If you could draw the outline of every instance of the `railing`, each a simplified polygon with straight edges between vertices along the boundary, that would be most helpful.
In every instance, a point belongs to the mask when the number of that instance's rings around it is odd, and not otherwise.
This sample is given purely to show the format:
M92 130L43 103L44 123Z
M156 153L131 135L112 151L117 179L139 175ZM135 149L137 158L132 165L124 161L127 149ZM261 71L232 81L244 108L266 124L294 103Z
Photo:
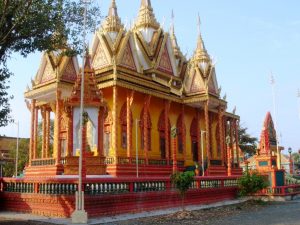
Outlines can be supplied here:
M31 162L31 166L44 166L55 165L55 159L49 158L47 159L33 159Z
M161 165L159 166L164 165L162 166L167 165L167 160L163 159L149 159L148 162L149 165Z
M156 178L153 177L149 178L92 178L83 180L83 190L88 195L122 194L127 193L156 192L162 192L173 189L170 178L166 177L158 177ZM52 195L72 195L76 192L78 180L73 178L55 179L56 178L42 180L42 178L26 179L5 178L0 181L1 191L5 192L26 193L32 193ZM233 176L231 177L195 177L195 181L191 184L191 189L197 190L213 188L222 188L237 187L237 181L238 177Z
M295 195L300 194L300 186L299 184L297 185L292 185L276 187L269 187L257 193L257 195L267 195L280 196L284 196Z
M98 160L98 164L108 165L112 165L116 163L117 161L117 164L126 165L136 165L136 158L134 157L131 158L127 157L116 157L118 158L110 157L91 157L91 159L94 158L92 159ZM36 159L32 160L31 165L32 166L46 166L55 165L56 161L52 158L47 158L49 159ZM165 159L148 159L148 165L159 166L164 166L173 165L173 160L169 160L169 162ZM60 162L62 165L73 164L78 164L78 157L74 157L68 158L69 157L64 157L63 159L62 157ZM143 158L139 158L138 160L138 164L141 165L145 165L147 160ZM182 167L184 167L184 161L180 160L177 161L177 166Z

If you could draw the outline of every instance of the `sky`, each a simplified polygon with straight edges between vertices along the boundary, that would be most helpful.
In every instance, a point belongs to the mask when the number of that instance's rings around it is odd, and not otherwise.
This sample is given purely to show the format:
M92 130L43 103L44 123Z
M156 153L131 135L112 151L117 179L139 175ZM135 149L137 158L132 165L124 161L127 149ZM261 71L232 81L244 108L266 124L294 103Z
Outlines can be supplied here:
M174 10L175 20L175 31L179 45L183 53L191 56L196 46L198 32L197 19L199 13L201 20L201 32L207 50L216 62L216 70L218 82L222 89L222 96L226 94L228 103L227 111L231 112L236 105L236 113L240 116L242 126L247 127L249 133L259 138L266 112L270 111L275 121L274 108L276 113L277 131L280 137L278 142L287 150L289 146L296 152L300 147L300 99L296 96L300 85L300 17L299 11L300 0L253 0L249 1L235 0L187 0L183 1L177 0L152 0L152 6L157 19L165 30L168 31L171 23L171 11ZM11 80L9 93L15 96L11 103L12 117L20 123L20 137L29 137L30 131L30 114L24 102L24 94L27 84L30 84L38 69L40 63L41 53L37 52L23 59L18 53L13 54L8 64L9 68L15 75ZM116 0L119 14L123 23L129 25L137 16L141 0ZM17 136L17 127L14 123L0 129L0 135ZM106 16L111 0L94 0L101 6L102 16ZM272 86L270 80L272 73L276 84ZM271 93L274 86L274 95ZM90 42L93 36L90 34ZM273 104L273 95L275 100Z

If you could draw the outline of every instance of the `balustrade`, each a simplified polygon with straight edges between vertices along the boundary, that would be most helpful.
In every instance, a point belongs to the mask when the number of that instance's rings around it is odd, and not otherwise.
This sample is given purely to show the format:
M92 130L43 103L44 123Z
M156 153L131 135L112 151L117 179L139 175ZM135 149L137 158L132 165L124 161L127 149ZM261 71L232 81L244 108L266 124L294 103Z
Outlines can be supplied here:
M91 179L84 181L83 189L87 195L121 194L133 192L137 193L140 192L163 192L171 189L171 182L169 178L120 178L100 178L98 179ZM29 181L24 180L20 181L16 181L10 178L8 181L3 180L1 186L4 192L29 193L35 193L49 195L74 195L77 189L77 180L72 178L66 179L49 179L46 181L37 180ZM193 189L224 188L225 187L237 187L237 178L214 178L197 177L190 187ZM296 190L300 191L300 187Z
M31 161L31 166L44 166L55 165L55 159L51 159L53 158L49 159L35 159Z

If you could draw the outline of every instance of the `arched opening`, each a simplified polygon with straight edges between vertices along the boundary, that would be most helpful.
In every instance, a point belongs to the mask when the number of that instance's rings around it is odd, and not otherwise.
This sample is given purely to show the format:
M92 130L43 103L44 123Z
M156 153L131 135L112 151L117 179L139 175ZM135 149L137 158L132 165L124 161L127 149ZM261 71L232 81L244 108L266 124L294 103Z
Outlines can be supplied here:
M127 105L125 101L121 109L120 115L121 133L121 145L123 149L126 149L127 147L127 138L129 138L129 135L127 133L127 126L130 124L127 124ZM130 109L130 121L132 125L133 120L132 113Z
M141 149L143 149L145 148L145 144L146 140L145 139L145 132L147 136L148 148L147 150L150 151L151 149L151 132L152 124L150 114L148 110L145 115L145 109L144 107L140 115L140 127L141 145ZM145 122L145 118L146 120L146 125ZM146 116L147 118L144 117ZM146 133L145 131L146 128Z
M111 135L112 117L111 112L108 108L104 116L103 139L103 146L104 151L103 153L105 157L109 156L109 150L111 146Z
M177 120L177 137L178 149L178 153L182 154L184 151L184 145L186 129L185 124L183 120L183 116L181 113Z
M171 126L169 118L168 119L168 123L167 121L168 127L166 127L166 124L165 117L166 119L165 110L163 110L160 115L158 125L159 135L160 151L161 157L162 159L166 159L167 153L167 144L168 146L169 151L170 151L170 132ZM166 132L168 136L168 144L167 141ZM170 155L169 152L168 153L169 157Z
M191 142L191 148L193 159L194 162L198 162L199 160L199 156L198 151L199 141L197 137L198 137L197 132L198 130L197 125L198 127L197 123L197 119L195 117L192 121L190 128Z

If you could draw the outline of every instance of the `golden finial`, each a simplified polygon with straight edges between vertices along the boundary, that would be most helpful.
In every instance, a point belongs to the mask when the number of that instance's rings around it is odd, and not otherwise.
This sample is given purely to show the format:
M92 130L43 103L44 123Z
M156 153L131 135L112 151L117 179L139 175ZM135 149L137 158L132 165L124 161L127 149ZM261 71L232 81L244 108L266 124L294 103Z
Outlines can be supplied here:
M174 36L175 36L174 21L174 17L175 19L174 14L174 12L172 8L171 15L171 21L170 34Z
M111 5L109 9L108 15L104 21L102 25L103 30L107 32L119 32L123 27L123 23L122 25L121 20L119 16L118 17L116 2L115 0L112 0Z
M182 54L178 45L176 36L175 36L174 19L174 13L172 9L171 16L171 22L170 33L170 37L173 49L175 56L182 56Z
M205 47L202 37L201 32L200 26L201 28L201 22L199 14L198 15L198 24L197 22L198 28L198 34L197 47L195 51L194 58L194 59L198 61L202 61L209 62L210 60L210 58Z
M151 5L151 1L149 0L142 0L141 5L139 12L138 17L135 24L137 28L144 27L146 28L150 27L156 29L158 29L160 26L158 22L157 22L153 12L153 9Z

